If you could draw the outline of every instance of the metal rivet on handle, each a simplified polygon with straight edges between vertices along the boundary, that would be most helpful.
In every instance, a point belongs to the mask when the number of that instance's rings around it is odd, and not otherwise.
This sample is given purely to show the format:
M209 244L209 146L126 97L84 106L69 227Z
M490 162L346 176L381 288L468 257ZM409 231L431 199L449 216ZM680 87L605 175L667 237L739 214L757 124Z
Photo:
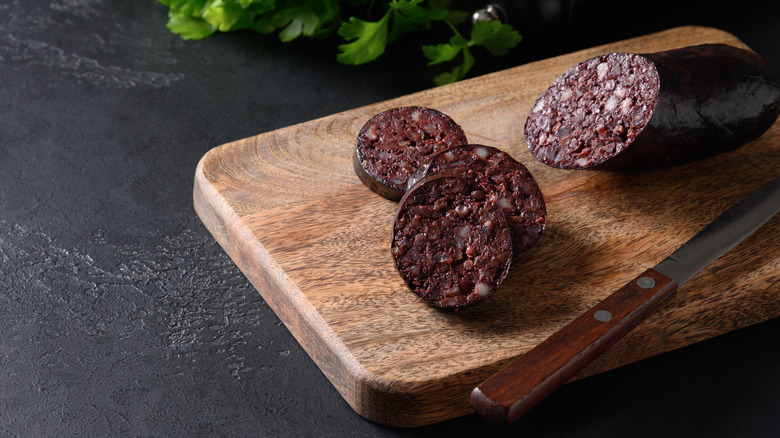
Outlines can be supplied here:
M604 322L606 322L612 319L612 315L609 311L605 310L599 310L594 313L594 318L599 321Z
M645 288L646 289L654 287L656 284L655 280L649 277L643 277L639 278L637 283L641 288Z

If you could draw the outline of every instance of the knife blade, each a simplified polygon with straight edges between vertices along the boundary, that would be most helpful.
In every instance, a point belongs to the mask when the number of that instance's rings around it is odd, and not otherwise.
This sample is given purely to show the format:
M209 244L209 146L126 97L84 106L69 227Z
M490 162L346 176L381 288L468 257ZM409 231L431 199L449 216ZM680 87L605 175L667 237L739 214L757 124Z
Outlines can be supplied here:
M780 211L780 176L760 187L726 211L657 265L648 269L503 369L474 388L470 397L471 406L485 419L499 425L510 425L555 390L573 377L586 365L592 361L642 321L686 282L740 242L752 234Z

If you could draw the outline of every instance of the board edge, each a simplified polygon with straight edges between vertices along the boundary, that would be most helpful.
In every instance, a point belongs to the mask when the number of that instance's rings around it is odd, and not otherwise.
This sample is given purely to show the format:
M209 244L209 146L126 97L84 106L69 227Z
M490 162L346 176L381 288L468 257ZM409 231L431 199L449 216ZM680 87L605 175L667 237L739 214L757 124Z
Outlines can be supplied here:
M419 395L420 387L429 386L437 382L416 382L415 387L402 393L398 392L396 382L368 371L354 356L306 297L276 262L229 205L209 179L204 169L208 163L218 159L219 150L239 141L212 148L200 160L196 168L193 189L193 205L196 213L206 228L323 373L354 411L368 420L387 425L405 427L416 427L442 420L438 418L432 420L427 416L418 417L411 412L400 421L395 413L407 406Z

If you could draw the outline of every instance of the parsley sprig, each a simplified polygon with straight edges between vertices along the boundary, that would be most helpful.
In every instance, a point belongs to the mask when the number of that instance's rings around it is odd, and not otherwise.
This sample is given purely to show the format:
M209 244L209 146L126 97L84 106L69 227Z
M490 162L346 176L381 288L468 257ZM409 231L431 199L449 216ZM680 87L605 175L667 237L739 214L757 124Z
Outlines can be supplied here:
M386 51L388 45L406 33L449 29L451 36L447 43L421 46L423 54L431 66L452 62L457 63L450 71L439 74L433 79L437 85L455 82L465 77L476 62L471 50L479 45L495 56L503 56L521 41L521 35L509 25L496 21L477 22L471 28L467 39L458 29L468 20L469 12L448 9L449 0L177 0L158 0L169 9L168 29L185 39L194 40L205 38L215 33L247 29L266 34L276 33L282 42L288 42L301 37L316 39L338 34L344 42L338 46L337 62L351 65L365 64L376 59ZM362 10L367 16L373 9L381 9L381 16L373 21L352 16L346 19L347 11ZM460 54L460 64L456 59Z

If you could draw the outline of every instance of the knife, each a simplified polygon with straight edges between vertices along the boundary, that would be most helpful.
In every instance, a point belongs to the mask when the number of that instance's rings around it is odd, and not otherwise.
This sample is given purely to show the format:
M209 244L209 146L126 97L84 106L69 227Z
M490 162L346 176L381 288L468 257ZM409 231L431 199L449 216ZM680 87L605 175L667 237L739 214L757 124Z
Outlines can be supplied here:
M615 292L475 388L470 395L471 406L485 419L499 425L510 425L555 390L573 377L583 368L643 320L682 285L710 264L757 230L780 211L780 176L759 188L725 212L656 266L645 271Z

